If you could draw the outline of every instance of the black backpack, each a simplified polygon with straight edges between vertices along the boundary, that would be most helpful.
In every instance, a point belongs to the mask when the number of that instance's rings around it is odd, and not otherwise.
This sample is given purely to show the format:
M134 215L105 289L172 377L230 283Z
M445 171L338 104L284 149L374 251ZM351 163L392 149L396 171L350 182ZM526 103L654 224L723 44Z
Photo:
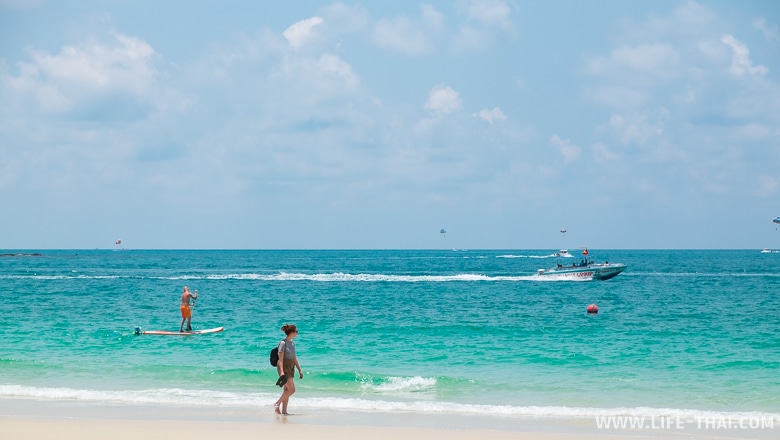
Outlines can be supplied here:
M273 366L277 366L279 358L278 350L278 346L272 349L270 353L270 364Z

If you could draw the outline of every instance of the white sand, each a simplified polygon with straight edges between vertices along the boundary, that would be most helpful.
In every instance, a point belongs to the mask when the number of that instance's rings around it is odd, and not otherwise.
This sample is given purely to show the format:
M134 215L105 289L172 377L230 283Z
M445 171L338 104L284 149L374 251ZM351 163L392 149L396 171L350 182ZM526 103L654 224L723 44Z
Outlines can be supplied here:
M542 439L549 440L578 439L780 439L780 425L773 429L696 429L690 426L680 429L598 430L594 420L565 420L447 415L393 414L366 412L313 412L284 416L274 415L271 408L224 408L118 405L62 401L39 401L27 399L0 399L0 439L5 440L54 440L167 440L176 439L199 440L234 440L268 438L361 440L403 439L448 440L483 439L497 440L510 439Z

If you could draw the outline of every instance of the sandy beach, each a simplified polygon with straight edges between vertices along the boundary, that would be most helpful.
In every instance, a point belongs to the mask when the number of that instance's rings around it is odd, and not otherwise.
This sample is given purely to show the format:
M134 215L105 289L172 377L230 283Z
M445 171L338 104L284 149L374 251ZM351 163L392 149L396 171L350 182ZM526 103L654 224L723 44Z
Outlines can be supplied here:
M579 419L566 420L446 415L392 414L368 412L311 412L281 416L255 409L123 405L59 401L45 401L26 399L0 399L0 439L17 439L100 440L107 438L118 440L168 440L174 438L205 440L217 438L238 440L274 437L278 435L299 439L338 439L342 440L397 439L455 440L480 438L503 439L682 439L775 439L779 429L698 429L694 426L663 425L644 429L599 429L593 420Z

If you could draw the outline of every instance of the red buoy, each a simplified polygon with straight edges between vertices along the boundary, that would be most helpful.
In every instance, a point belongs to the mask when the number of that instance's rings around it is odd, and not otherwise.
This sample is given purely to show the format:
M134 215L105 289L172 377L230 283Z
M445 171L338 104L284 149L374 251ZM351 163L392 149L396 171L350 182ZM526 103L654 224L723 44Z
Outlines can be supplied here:
M587 308L587 313L592 314L597 314L598 312L598 307L594 304L590 304Z

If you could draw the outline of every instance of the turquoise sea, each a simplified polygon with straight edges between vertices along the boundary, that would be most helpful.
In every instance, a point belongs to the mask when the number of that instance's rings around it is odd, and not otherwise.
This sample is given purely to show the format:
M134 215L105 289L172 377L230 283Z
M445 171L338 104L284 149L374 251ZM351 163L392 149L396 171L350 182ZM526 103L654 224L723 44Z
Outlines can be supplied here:
M628 263L627 271L609 281L543 281L534 276L537 269L555 265L551 250L13 250L0 259L0 397L109 403L251 407L267 413L280 393L268 353L283 336L279 326L293 322L301 328L296 344L305 375L291 401L291 409L574 417L609 415L729 416L738 414L780 418L780 253L761 253L755 250L590 250L595 260ZM194 329L224 326L225 332L198 336L135 336L133 330L179 330L179 295L184 285L200 291L193 318ZM600 307L597 316L585 313L591 303Z

